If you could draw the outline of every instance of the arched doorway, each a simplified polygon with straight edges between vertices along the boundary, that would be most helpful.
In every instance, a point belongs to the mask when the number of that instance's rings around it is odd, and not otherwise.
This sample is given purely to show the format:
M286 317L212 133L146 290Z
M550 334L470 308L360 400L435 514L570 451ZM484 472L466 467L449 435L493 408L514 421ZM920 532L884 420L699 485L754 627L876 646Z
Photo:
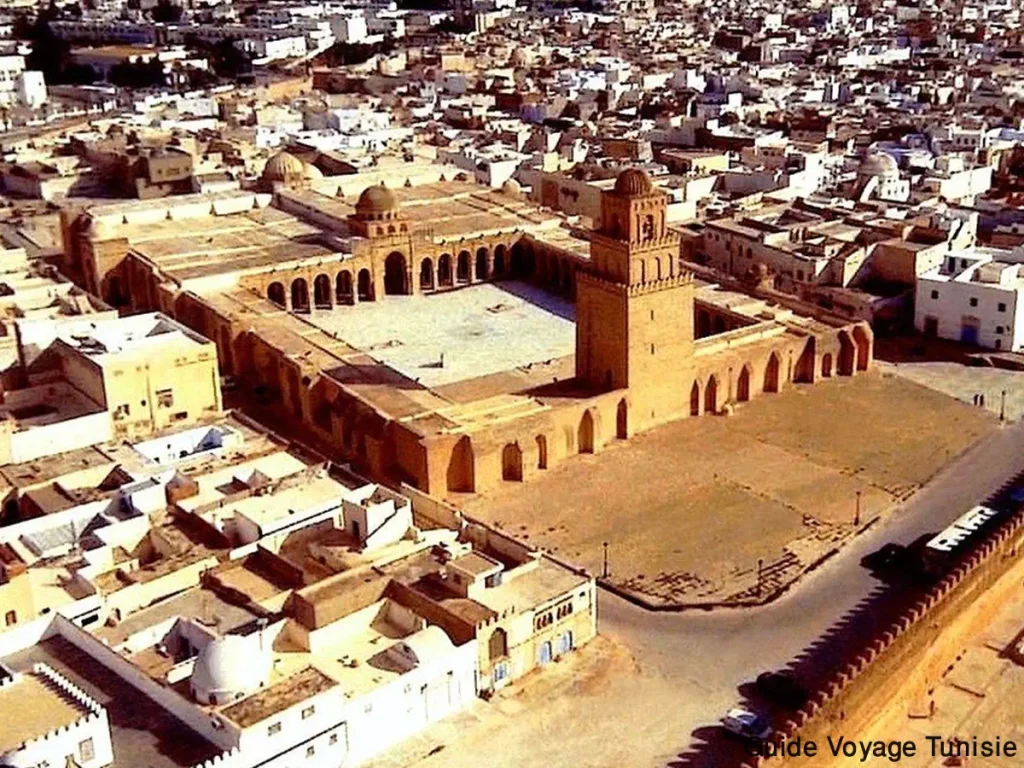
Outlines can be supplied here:
M292 283L291 288L292 312L309 312L310 307L309 300L309 293L307 281L303 278L297 278Z
M794 381L798 383L813 383L815 372L815 338L811 337L805 346L797 362L794 374Z
M404 295L409 293L406 267L406 260L403 254L397 252L393 252L385 258L385 270L384 281L385 295Z
M595 433L593 417L590 411L588 410L583 413L578 429L577 439L578 453L594 453Z
M371 275L368 269L365 268L359 271L357 281L358 297L360 301L370 301L374 300L374 293Z
M426 258L421 262L420 281L420 291L426 291L434 289L434 275L433 264L430 258Z
M547 441L545 435L539 435L536 437L537 453L537 469L546 469L548 465L547 446Z
M691 389L690 398L690 416L700 416L700 409L701 397L700 388L698 382L694 381Z
M822 358L821 367L821 375L826 378L831 377L832 376L833 360L831 353L825 353Z
M267 297L269 301L283 308L286 304L285 290L283 284L279 282L272 282L267 289Z
M510 481L522 481L523 477L523 461L522 452L517 443L506 444L502 452L502 474L503 480Z
M777 354L773 352L770 356L764 373L763 391L774 393L779 391L779 360Z
M460 283L467 283L470 279L470 255L468 251L463 251L458 254L456 280Z
M508 654L507 637L505 630L499 628L494 631L490 637L488 643L488 657L490 661L495 661L504 658Z
M867 333L863 327L859 325L854 327L853 332L853 337L856 347L856 367L858 371L865 371L869 368L870 354L870 341Z
M527 277L526 260L522 244L517 242L511 247L511 269L514 277Z
M617 408L616 423L616 435L618 439L628 439L628 407L624 397L618 404Z
M321 274L316 277L314 281L314 306L318 309L332 309L331 286L331 282L328 275Z
M437 273L437 277L439 288L453 285L452 272L452 256L444 252L438 259Z
M854 345L846 331L840 331L839 336L840 350L838 364L838 374L841 375L849 376L854 374L855 360L855 350Z
M708 380L705 388L704 401L704 413L716 414L718 411L718 380L713 374Z
M493 271L495 277L502 277L505 271L506 250L504 245L497 245L494 252Z
M352 304L354 299L351 273L348 271L342 271L337 275L336 282L336 302L339 304Z
M489 278L488 269L488 252L487 248L482 247L477 250L475 266L475 275L477 280L485 280Z
M474 474L475 470L475 460L470 436L462 436L454 447L450 459L447 474L447 484L449 492L473 492L475 488Z
M740 373L737 382L737 393L736 398L738 402L747 402L750 398L750 371L749 366L744 366Z

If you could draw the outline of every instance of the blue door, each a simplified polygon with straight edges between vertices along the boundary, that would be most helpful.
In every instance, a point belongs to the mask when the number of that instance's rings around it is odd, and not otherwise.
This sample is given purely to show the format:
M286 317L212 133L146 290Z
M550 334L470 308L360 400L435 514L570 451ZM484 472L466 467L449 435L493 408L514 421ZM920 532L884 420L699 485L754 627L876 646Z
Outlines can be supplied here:
M540 645L538 653L538 663L541 665L545 665L551 661L552 657L552 646L550 641L546 641Z
M963 324L961 331L961 343L977 346L978 342L978 326Z
M559 637L557 650L559 655L569 652L573 647L573 639L571 630L567 630L560 635Z

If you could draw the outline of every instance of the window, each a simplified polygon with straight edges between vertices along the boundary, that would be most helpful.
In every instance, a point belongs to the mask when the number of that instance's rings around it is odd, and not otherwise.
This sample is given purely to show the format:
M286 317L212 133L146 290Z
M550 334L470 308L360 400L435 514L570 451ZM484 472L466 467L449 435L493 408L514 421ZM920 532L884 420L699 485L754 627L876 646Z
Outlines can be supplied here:
M302 719L307 719L313 715L315 711L315 706L310 706L303 709L301 713Z
M538 631L552 624L553 622L553 617L551 612L546 612L548 613L541 614L535 617L535 631Z
M279 722L270 725L267 730L268 736L272 736L282 731L282 724Z
M931 299L935 300L939 298L939 292L936 290L932 290L931 293Z
M5 626L11 626L17 622L17 616L16 611L12 610L6 612L5 617Z
M182 421L188 418L188 412L178 412L173 415L173 420L178 421Z
M997 304L997 310L1000 312L1005 312L1006 310L1006 304L1001 302Z
M650 349L652 355L656 354L655 353L655 345L653 344L651 344Z
M84 762L95 760L95 751L92 737L79 742L78 749L81 761Z
M560 604L556 608L556 618L560 620L570 615L573 611L572 601L568 600Z
M130 404L122 404L118 405L113 414L114 419L122 419L130 415Z
M306 750L306 757L309 758L314 756L315 754L315 746L313 745L309 745Z
M978 305L978 299L973 297L969 299L969 303L971 307L977 307Z
M1004 327L1002 326L996 326L996 330L995 331L997 335L1002 335L1004 332Z
M156 391L156 394L158 406L166 408L172 407L174 403L173 390L171 389L164 389Z

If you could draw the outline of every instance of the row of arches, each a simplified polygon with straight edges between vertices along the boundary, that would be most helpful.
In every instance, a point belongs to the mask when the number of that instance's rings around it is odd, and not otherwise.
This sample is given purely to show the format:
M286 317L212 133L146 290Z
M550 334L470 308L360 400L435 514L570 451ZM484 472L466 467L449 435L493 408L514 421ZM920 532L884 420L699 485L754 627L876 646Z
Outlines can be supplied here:
M309 282L303 276L293 279L286 290L285 284L280 281L271 282L267 287L266 297L271 302L281 307L297 313L308 313L312 308L321 309L329 309L338 304L352 304L358 301L374 301L374 287L370 271L365 268L358 272L354 290L352 274L347 270L338 273L333 281L329 275L323 274L317 275L313 280L313 290L311 296Z

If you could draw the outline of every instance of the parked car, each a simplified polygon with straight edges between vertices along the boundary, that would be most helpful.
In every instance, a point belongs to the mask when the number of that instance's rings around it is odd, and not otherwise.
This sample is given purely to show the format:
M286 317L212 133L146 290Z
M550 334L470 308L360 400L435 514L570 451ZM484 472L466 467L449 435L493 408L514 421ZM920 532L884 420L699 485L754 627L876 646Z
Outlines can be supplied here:
M808 701L808 694L790 673L768 671L759 675L756 680L756 689L766 698L788 709L799 709Z
M771 726L762 718L755 713L743 708L737 707L728 711L721 721L724 728L728 733L746 740L761 742L769 739L773 732Z
M861 560L861 565L872 571L879 572L889 572L897 570L908 564L909 560L909 553L906 546L895 543L888 543L878 550L867 555Z

